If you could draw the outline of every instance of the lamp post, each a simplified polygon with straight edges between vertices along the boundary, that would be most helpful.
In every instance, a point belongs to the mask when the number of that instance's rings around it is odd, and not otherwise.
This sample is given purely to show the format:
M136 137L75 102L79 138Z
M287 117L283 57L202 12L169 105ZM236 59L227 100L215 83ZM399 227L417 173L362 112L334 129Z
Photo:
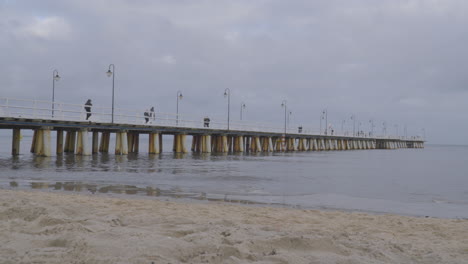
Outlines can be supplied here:
M327 109L326 109L322 111L322 114L325 119L325 135L329 134L328 133L328 114Z
M350 119L353 120L353 136L355 136L355 125L356 121L355 123L356 119L355 121L355 115L353 114Z
M287 128L289 129L290 122L290 118L292 115L292 111L289 111L289 112L287 116Z
M113 125L114 121L114 90L115 72L115 65L110 63L108 71L106 73L108 77L111 77L112 75L112 111L111 122ZM112 67L112 71L111 69Z
M386 135L387 130L386 123L386 122L384 122L382 123L383 129L383 133L385 137Z
M404 128L404 139L407 139L407 126L405 123Z
M247 108L246 107L246 105L243 101L240 106L240 120L244 119L243 118L243 109Z
M371 134L369 135L373 136L373 132L375 125L374 124L374 120L372 119L369 120L371 130L370 131Z
M360 135L360 127L362 123L360 122L358 122L358 130L357 128L358 132L358 135Z
M422 130L423 134L423 140L427 139L426 138L426 132L425 128L420 129Z
M396 132L396 137L400 136L399 135L399 128L398 124L396 124L394 125Z
M341 131L343 134L344 136L344 128L345 120L342 120L341 125Z
M230 89L228 88L226 88L224 93L224 97L227 97L228 99L228 114L227 119L228 123L227 126L227 130L229 130L230 120Z
M182 100L183 96L180 90L178 91L177 92L177 98L176 113L176 126L178 126L179 112L179 100Z
M286 137L287 127L287 101L285 100L283 100L281 106L284 107L284 137Z
M60 80L60 77L57 70L54 70L53 72L53 76L52 80L53 82L52 89L53 87L52 96L52 119L54 116L54 107L55 103L54 105L55 97L55 82Z

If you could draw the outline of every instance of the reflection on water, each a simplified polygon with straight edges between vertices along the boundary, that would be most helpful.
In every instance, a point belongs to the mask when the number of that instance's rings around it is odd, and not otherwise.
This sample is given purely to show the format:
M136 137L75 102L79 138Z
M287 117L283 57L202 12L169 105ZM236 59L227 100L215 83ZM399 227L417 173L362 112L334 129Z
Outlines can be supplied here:
M13 157L7 152L0 152L0 188L37 189L94 193L138 195L155 197L186 198L210 201L229 201L243 203L282 204L307 208L331 208L452 217L468 217L468 176L468 147L433 146L425 149L339 151L275 153L199 154L189 153L183 154L170 152L151 155L144 153L119 156L103 153L87 156L79 156L67 153L52 157L37 157L24 150L20 156Z
M180 198L213 201L220 201L232 203L251 204L262 204L262 203L246 200L229 198L228 195L224 195L224 198L207 197L207 194L203 192L199 193L184 193L181 189L167 190L162 190L158 188L148 187L143 188L132 185L117 185L99 186L95 184L89 184L78 182L57 182L53 183L45 182L30 182L31 189L46 189L58 191L87 192L94 194L97 192L107 194L105 193L134 195L142 195L156 197L164 197L180 199ZM8 184L14 188L19 186L18 182L12 181Z

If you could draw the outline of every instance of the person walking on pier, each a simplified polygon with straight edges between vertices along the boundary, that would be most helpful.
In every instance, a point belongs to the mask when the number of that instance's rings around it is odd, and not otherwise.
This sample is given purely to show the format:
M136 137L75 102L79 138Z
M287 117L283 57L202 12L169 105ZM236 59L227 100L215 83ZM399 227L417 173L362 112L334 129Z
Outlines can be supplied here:
M88 99L86 103L85 102L85 106L84 108L86 112L86 120L90 119L88 118L91 117L91 108L92 104L91 99Z
M209 127L210 118L206 117L204 119L204 127Z
M155 106L151 107L150 111L149 116L154 122L155 120L155 114L154 107Z
M145 124L147 124L149 120L150 114L148 111L149 110L145 110L144 114L145 120Z

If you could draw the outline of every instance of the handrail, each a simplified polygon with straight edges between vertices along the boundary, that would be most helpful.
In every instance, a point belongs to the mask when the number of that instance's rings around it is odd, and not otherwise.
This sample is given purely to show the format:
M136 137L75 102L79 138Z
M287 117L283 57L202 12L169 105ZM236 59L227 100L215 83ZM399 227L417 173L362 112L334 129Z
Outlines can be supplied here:
M52 101L23 99L0 97L0 116L6 117L27 118L38 118L50 120L71 121L86 121L86 116L85 105L59 102L54 102L54 116L52 117ZM160 126L162 125L175 127L194 128L205 128L203 124L203 118L180 114L173 113L155 112L154 117L149 117L147 124L145 120L144 111L134 109L114 108L114 123L121 124L144 124L150 126ZM236 122L230 122L230 130L241 131L284 133L284 127L280 125L265 123L259 123L246 121ZM90 121L95 122L111 122L111 107L92 106ZM302 126L302 133L298 131L297 126L291 126L295 128L287 128L286 133L291 134L314 135L321 135L319 130ZM207 129L227 129L227 122L211 121ZM403 139L403 137L375 135L371 137L367 134L353 136L356 138L362 138ZM346 133L336 133L326 136L343 136L352 137Z

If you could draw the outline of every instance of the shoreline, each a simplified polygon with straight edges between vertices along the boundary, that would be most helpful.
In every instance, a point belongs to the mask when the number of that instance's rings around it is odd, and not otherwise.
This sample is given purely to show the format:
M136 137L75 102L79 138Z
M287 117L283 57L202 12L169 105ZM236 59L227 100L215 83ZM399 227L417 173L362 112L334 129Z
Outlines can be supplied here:
M0 237L3 242L0 246L0 262L5 263L37 262L42 263L204 263L464 263L468 257L468 220L415 217L386 214L376 214L327 210L308 210L285 207L249 206L219 202L200 203L177 200L166 201L137 197L108 197L101 195L0 189Z

